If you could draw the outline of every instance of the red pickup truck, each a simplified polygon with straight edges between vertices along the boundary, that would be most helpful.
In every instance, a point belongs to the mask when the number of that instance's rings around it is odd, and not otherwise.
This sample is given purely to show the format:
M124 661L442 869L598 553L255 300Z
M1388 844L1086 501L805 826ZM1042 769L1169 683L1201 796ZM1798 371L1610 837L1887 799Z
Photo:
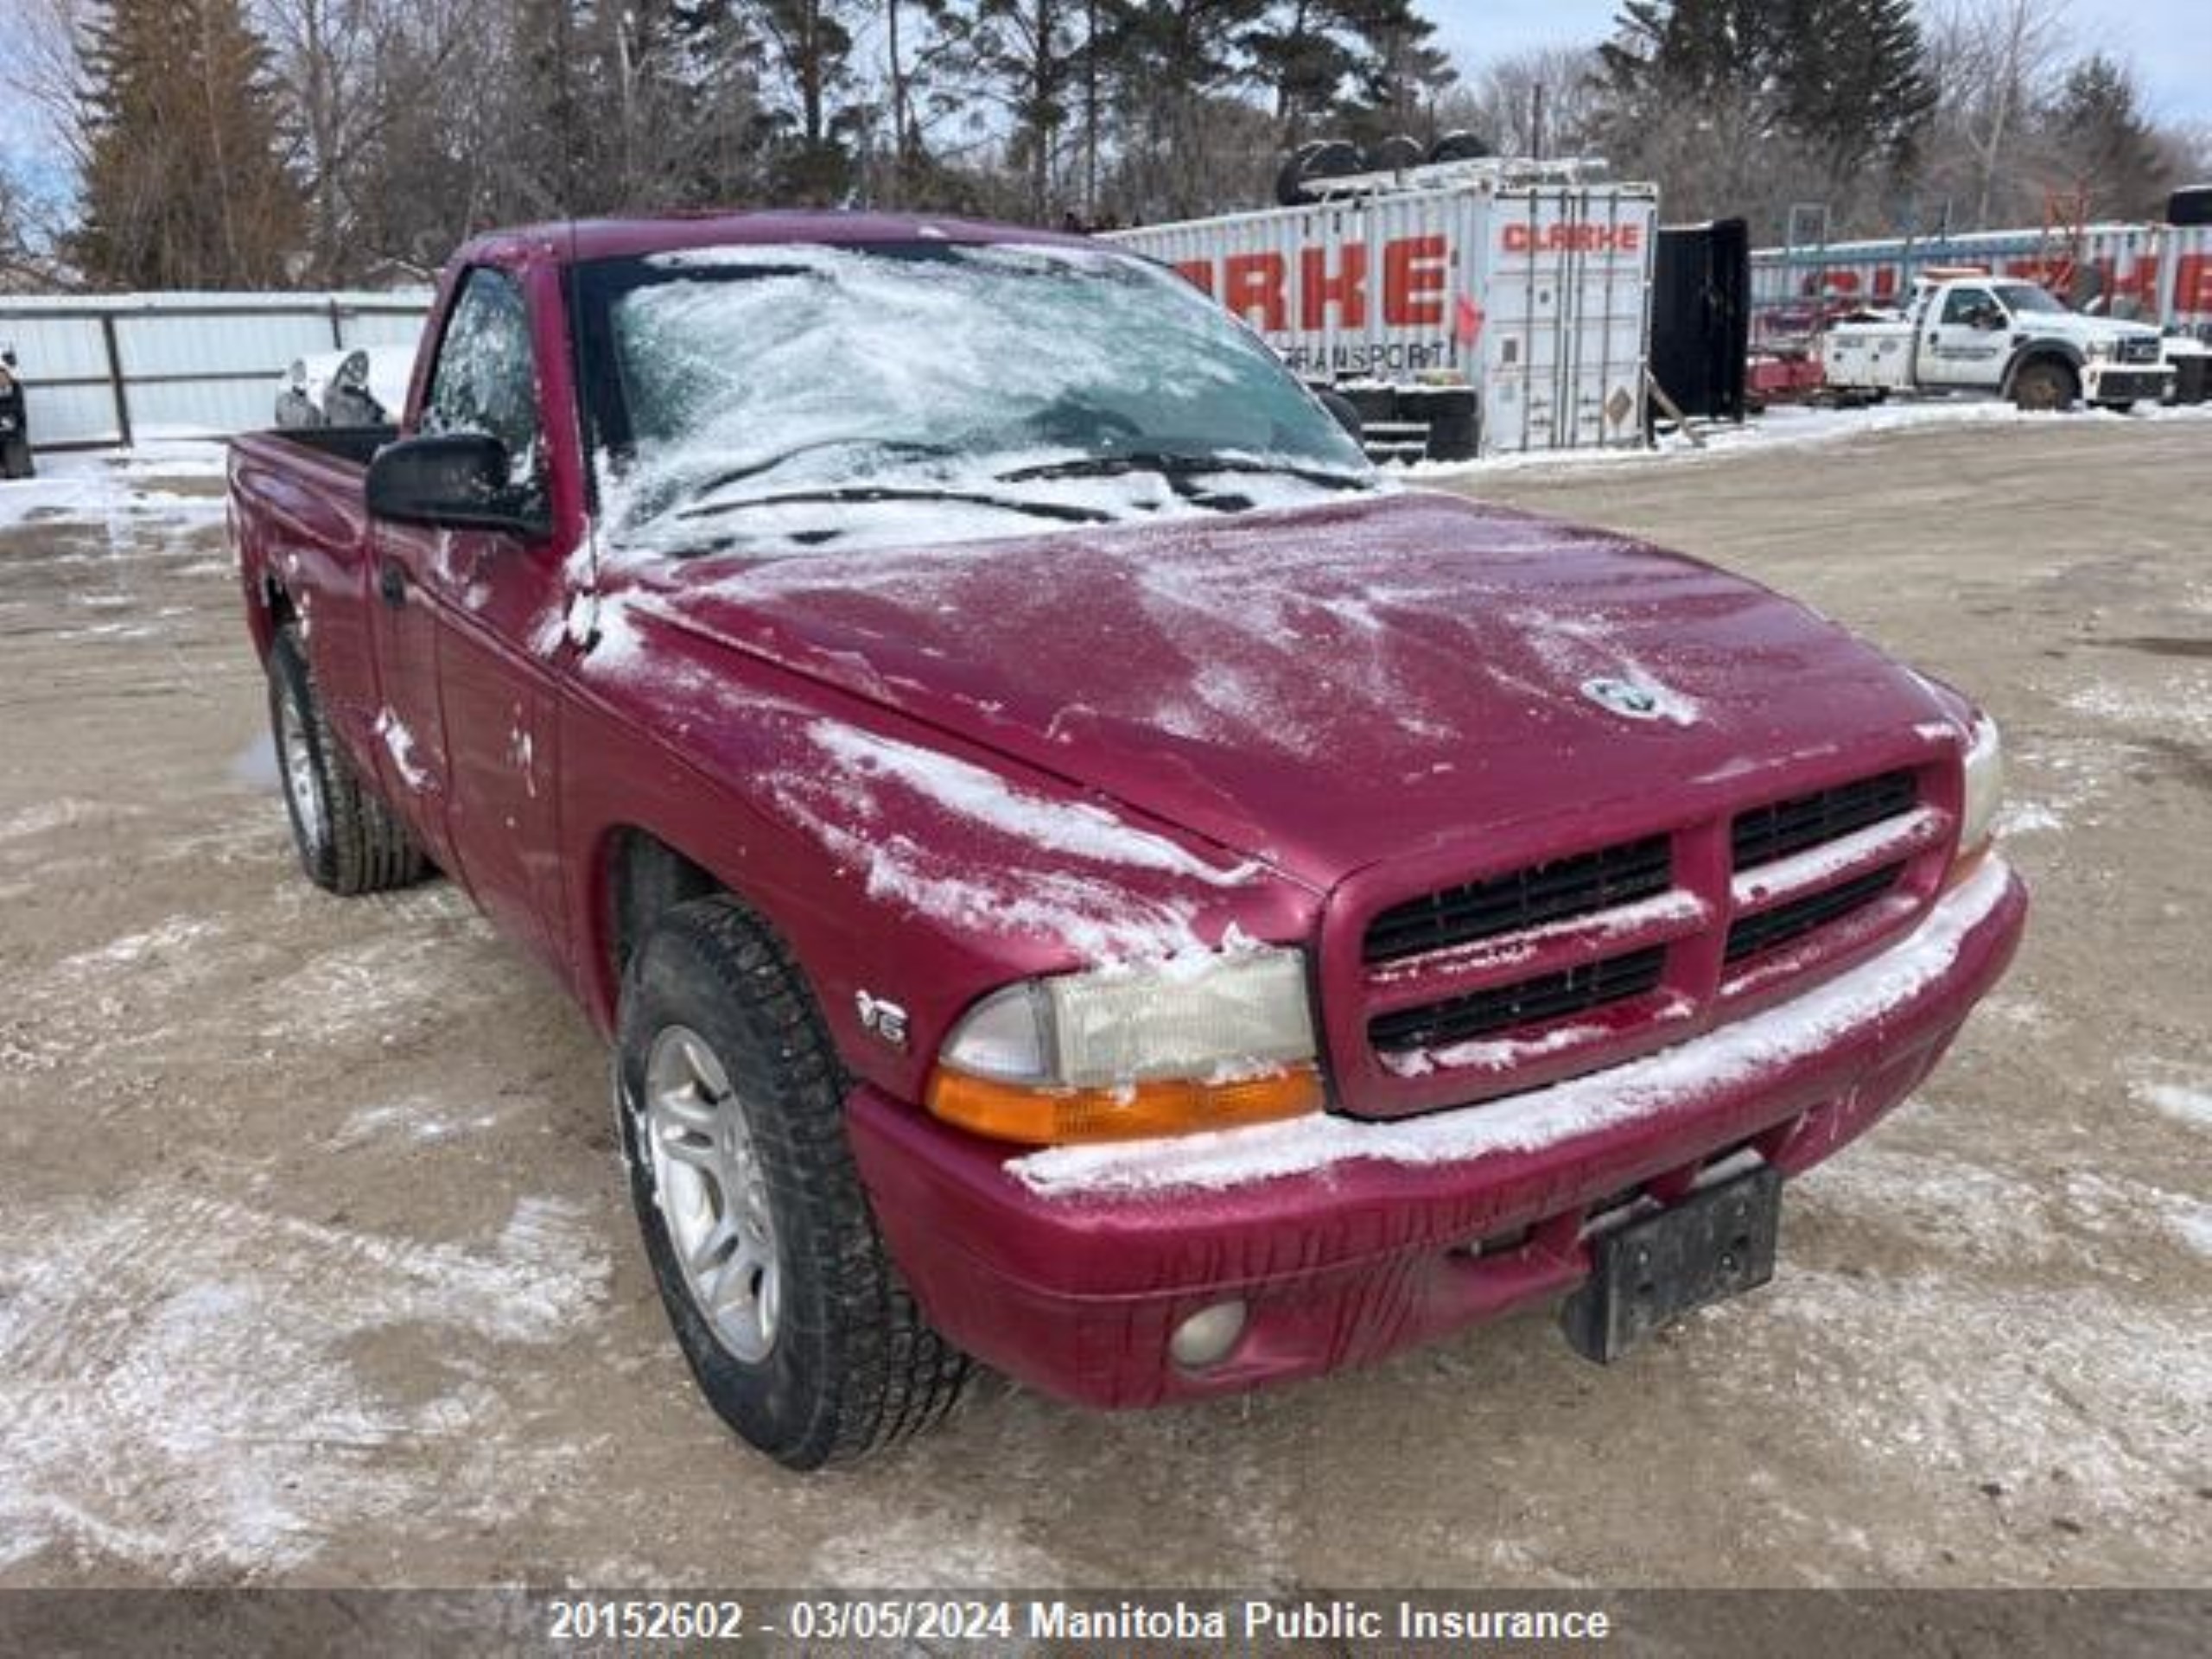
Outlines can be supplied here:
M566 984L614 1045L615 1101L645 1243L678 1339L710 1402L748 1441L799 1468L855 1456L936 1420L978 1360L1055 1395L1138 1406L1325 1372L1548 1298L1581 1352L1611 1360L1668 1319L1770 1276L1782 1181L1841 1147L1919 1084L2016 947L2026 898L1990 843L2001 772L1995 728L1965 700L1774 593L1672 552L1378 478L1351 435L1245 330L1160 267L1073 238L947 220L761 213L524 229L472 242L450 265L397 429L308 429L236 441L232 518L299 854L310 878L349 894L445 873Z

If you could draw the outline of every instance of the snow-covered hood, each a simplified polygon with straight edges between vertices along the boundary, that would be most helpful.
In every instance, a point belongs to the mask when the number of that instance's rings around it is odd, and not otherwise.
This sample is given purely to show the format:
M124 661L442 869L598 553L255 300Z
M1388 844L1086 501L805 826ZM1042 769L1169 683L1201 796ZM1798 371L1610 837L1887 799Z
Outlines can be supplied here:
M1413 493L1195 523L1077 531L908 553L824 554L747 565L723 559L655 563L603 601L646 608L707 648L734 649L849 692L1326 888L1363 867L1488 830L1694 790L1757 791L1758 774L1946 717L1928 685L1816 614L1746 580L1615 535L1441 494Z
M2043 314L2017 321L2015 328L2026 327L2039 336L2064 340L2086 352L2094 344L2114 345L2124 340L2158 339L2158 330L2143 324L2074 313Z

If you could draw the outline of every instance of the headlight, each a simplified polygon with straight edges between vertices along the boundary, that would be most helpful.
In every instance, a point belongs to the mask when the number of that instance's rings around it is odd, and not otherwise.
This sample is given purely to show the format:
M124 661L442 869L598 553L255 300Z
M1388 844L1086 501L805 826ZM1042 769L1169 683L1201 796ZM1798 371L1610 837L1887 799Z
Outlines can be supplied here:
M1032 1144L1058 1144L1186 1133L1302 1115L1319 1109L1322 1099L1303 956L1292 950L1267 949L1205 959L1200 965L1103 969L1025 982L985 997L962 1020L941 1048L927 1103L934 1115L981 1135Z
M2107 360L2114 355L2114 342L2106 338L2090 340L2085 347L2085 356L2093 360Z
M1994 820L2001 804L2004 780L2001 743L1998 726L1986 715L1977 713L1965 752L1961 831L1958 845L1961 858L1983 849L1992 837Z

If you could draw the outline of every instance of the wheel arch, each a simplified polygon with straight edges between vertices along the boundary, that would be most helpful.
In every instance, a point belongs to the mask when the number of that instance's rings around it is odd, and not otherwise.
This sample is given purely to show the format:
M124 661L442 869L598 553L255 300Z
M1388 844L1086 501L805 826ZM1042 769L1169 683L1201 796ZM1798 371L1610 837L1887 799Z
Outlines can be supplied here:
M700 899L725 895L744 907L783 943L803 982L810 978L775 903L734 879L721 863L688 849L658 830L635 822L609 824L599 838L594 859L588 936L582 943L588 996L594 1015L610 1033L617 1022L622 979L635 952L659 917L676 906ZM805 992L820 1004L816 988L809 982Z
M2019 373L2034 364L2048 362L2062 366L2073 379L2078 391L2086 359L2079 348L2064 340L2050 338L2034 340L2016 350L2008 362L1999 388L1999 396L2009 397L2012 393Z

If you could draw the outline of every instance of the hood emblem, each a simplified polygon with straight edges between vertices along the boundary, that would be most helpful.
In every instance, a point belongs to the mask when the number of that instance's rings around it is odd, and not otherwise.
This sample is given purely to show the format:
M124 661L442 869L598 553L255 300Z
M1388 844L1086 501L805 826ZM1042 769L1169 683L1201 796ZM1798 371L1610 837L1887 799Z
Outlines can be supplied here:
M1623 679L1600 677L1584 681L1580 689L1586 696L1600 706L1624 717L1638 720L1656 720L1662 716L1662 695L1654 688Z

